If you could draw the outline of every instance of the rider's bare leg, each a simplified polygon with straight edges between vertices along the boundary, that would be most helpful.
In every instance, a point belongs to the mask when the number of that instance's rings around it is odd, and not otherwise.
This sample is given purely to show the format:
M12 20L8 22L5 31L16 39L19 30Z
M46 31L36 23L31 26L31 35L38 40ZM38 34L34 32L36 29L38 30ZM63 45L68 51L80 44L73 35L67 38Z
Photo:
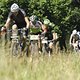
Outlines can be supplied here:
M12 27L12 35L17 35L18 33L17 29L17 25L15 23Z

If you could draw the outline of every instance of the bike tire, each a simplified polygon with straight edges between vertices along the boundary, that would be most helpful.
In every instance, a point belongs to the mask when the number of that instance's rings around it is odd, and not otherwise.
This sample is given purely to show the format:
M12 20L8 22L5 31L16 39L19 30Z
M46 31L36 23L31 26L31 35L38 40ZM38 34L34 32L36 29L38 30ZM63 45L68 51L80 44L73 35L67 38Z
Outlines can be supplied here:
M34 53L34 44L35 43L31 42L30 50L31 54L31 57Z
M21 49L20 45L16 42L14 42L13 44L12 42L11 51L12 55L14 56L18 56L19 53L21 56Z
M29 54L29 46L26 42L25 53L28 58Z
M44 44L43 43L42 48L43 55L47 53L46 49L46 45Z
M31 42L30 49L31 55L38 54L38 43L34 42Z

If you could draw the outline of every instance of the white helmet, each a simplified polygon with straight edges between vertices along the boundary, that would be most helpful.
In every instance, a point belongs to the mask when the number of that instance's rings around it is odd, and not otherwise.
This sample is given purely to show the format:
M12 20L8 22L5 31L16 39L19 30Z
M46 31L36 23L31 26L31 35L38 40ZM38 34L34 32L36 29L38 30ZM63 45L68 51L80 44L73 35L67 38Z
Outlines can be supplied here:
M12 13L13 12L18 12L19 10L19 6L15 3L13 4L12 4L10 9Z
M30 21L34 21L33 22L37 20L38 19L36 15L32 15L30 18Z
M73 34L77 34L77 30L73 30L72 33Z

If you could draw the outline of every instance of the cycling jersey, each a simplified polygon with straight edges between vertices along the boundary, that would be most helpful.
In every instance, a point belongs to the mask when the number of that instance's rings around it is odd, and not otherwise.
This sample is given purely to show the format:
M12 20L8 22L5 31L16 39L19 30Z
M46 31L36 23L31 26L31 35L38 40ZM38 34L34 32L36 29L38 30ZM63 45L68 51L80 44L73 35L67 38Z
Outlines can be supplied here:
M52 40L53 38L53 36L51 32L47 31L48 32L42 32L42 36L45 37L47 37L47 40Z
M11 11L8 16L12 21L13 19L14 25L15 23L18 27L19 28L27 27L26 26L25 18L26 14L24 10L21 9L17 12L19 13L15 16Z
M30 20L30 33L33 34L39 34L41 32L41 28L42 24L40 21L32 22Z

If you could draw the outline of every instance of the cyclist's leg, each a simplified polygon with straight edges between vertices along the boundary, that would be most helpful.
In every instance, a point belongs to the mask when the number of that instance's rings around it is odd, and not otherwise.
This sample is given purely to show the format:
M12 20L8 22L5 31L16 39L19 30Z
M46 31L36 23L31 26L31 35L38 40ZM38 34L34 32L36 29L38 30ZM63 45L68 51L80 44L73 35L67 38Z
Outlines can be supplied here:
M49 44L49 48L53 48L53 43L51 41Z
M18 34L18 30L16 29L18 28L16 24L15 23L12 27L12 35L17 35Z

